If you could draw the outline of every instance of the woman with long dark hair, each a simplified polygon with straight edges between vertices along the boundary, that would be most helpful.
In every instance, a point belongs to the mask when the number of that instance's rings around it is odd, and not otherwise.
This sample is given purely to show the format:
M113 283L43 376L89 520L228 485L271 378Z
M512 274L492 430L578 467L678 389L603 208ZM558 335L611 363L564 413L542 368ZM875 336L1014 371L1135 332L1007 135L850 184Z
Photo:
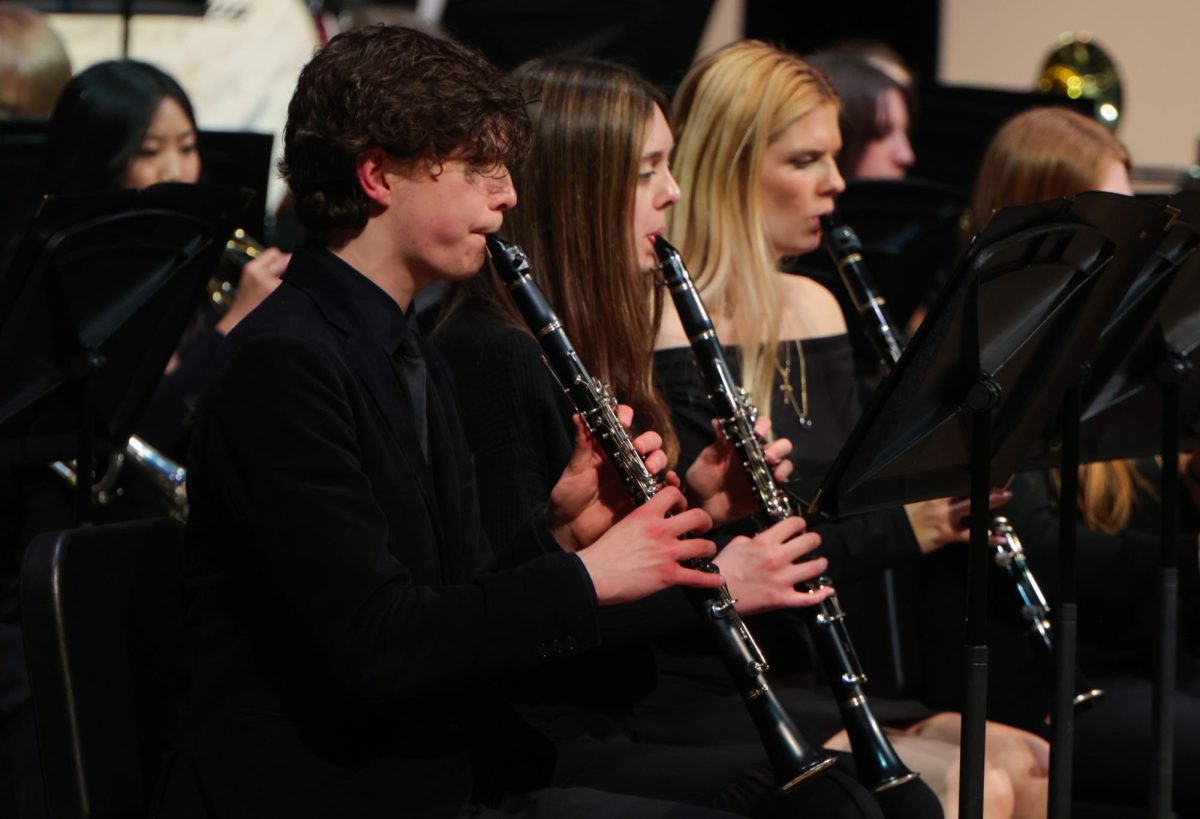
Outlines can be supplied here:
M589 60L550 59L523 65L516 73L528 98L536 138L529 159L513 174L520 201L506 220L506 231L528 254L532 273L554 306L587 369L636 410L635 425L660 431L672 456L677 450L667 407L652 378L653 341L662 310L662 295L656 284L653 239L665 231L667 210L679 197L669 163L673 140L665 115L666 98L628 68ZM698 637L695 616L678 595L668 594L620 613L640 637L612 654L608 663L580 668L573 680L521 680L511 692L532 716L541 715L563 742L559 774L565 784L590 784L718 806L757 816L769 810L763 752L727 677L670 703L676 725L686 720L710 736L702 743L643 731L643 708L659 708L645 698L663 683L647 638ZM502 538L545 494L548 481L564 467L573 430L561 391L541 364L539 349L497 277L487 270L453 291L433 339L450 360L463 401L465 426L475 454L483 520L493 538ZM828 566L824 558L795 563L818 544L793 517L754 537L733 538L715 560L744 614L812 604L826 595L796 591L796 584L814 578ZM755 508L745 476L729 445L719 440L694 459L682 480L692 503L704 507L718 523L733 521ZM872 816L880 810L866 790L838 769L807 780L794 792L797 803L822 816ZM749 730L734 737L725 736L706 708L715 699L726 701ZM790 444L780 438L767 447L780 479L788 476ZM605 756L570 751L572 739L605 736Z

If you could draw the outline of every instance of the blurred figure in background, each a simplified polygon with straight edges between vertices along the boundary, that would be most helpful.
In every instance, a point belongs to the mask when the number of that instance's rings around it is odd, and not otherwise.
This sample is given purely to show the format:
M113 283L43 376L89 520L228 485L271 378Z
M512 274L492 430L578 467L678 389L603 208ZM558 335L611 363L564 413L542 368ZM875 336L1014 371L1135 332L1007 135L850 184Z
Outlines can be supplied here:
M61 91L71 78L72 73L70 61L62 42L40 12L18 3L0 2L0 119L45 119L49 116Z
M844 144L837 163L844 179L904 179L916 158L909 137L912 115L915 105L911 75L895 53L885 46L847 44L814 54L809 59L810 64L825 72L841 100L838 122Z

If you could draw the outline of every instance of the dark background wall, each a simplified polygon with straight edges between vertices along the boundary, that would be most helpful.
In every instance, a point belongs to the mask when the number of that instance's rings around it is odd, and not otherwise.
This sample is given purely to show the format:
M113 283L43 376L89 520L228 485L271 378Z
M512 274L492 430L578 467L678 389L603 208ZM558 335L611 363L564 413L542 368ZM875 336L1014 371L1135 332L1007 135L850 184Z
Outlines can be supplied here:
M936 79L940 16L938 0L908 0L886 4L854 2L797 3L774 0L747 0L746 34L804 54L838 41L851 38L868 38L885 42L897 50L922 81Z

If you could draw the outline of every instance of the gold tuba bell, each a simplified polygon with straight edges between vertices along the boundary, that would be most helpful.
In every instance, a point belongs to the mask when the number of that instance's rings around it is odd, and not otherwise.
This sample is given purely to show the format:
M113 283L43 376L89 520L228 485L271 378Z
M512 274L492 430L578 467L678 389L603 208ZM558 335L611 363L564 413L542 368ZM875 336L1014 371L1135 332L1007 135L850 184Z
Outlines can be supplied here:
M1107 128L1115 131L1122 111L1122 92L1120 79L1114 62L1105 50L1095 43L1087 32L1060 34L1057 43L1045 59L1035 90L1046 95L1091 101L1093 105L1093 117Z

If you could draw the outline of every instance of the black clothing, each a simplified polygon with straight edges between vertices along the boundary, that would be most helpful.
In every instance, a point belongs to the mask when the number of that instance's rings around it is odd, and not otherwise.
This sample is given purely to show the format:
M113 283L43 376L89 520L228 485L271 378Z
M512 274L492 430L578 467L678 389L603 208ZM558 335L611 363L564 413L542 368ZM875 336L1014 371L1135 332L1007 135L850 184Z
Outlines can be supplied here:
M788 488L802 499L811 498L861 412L847 338L844 334L801 341L807 374L808 417L813 421L810 429L802 426L793 408L784 402L777 375L770 414L774 436L791 439L794 448L790 457L795 466ZM829 574L839 586L873 574L881 569L920 555L919 549L903 510L851 517L837 521L809 521L810 528L822 535L821 553L829 560ZM654 356L655 382L670 406L681 452L678 468L681 474L716 437L711 425L712 409L690 348L659 349ZM724 347L734 378L740 378L739 350L735 345ZM791 379L799 403L798 357L794 354Z
M834 520L809 520L809 528L822 536L820 551L829 560L828 576L832 577L847 616L847 626L865 668L872 669L872 698L881 721L891 714L891 724L908 724L931 713L912 702L887 703L880 695L885 692L907 696L912 692L880 672L890 670L893 661L888 640L892 629L891 614L872 585L881 570L898 566L909 570L921 555L904 510L892 510ZM800 498L811 498L861 413L860 398L848 337L844 334L780 343L779 360L790 361L789 379L798 404L802 405L799 356L804 355L809 426L802 424L793 406L784 399L780 374L775 375L770 412L774 435L791 439L794 471L788 488ZM685 469L714 438L711 406L690 348L667 348L655 353L655 379L669 403L681 447L680 469ZM776 615L754 623L776 671L802 674L809 669L806 653L797 650L797 626ZM833 733L841 729L840 719L818 703L788 700L815 726ZM725 353L734 377L740 380L740 352L737 346L725 345ZM752 527L729 527L748 535Z
M1078 669L1106 695L1087 709L1077 710L1074 773L1077 798L1142 805L1148 793L1149 762L1152 758L1151 688L1154 635L1157 625L1159 504L1142 492L1127 528L1116 536L1077 527ZM997 568L989 573L989 717L1049 737L1045 717L1051 709L1052 675L1049 664L1038 651L1020 614L1011 581ZM1200 765L1200 651L1196 626L1200 605L1200 571L1197 560L1197 516L1189 500L1180 506L1185 510L1180 543L1180 608L1176 713L1175 810L1184 815L1200 815L1200 781L1186 773ZM948 709L960 705L960 689L963 600L959 590L966 577L964 544L956 544L929 560L923 621L928 650L923 654L931 697ZM1004 511L1021 540L1029 565L1053 608L1058 594L1058 496L1045 472L1020 473L1012 483L1013 499ZM1157 464L1150 460L1138 463L1143 475L1155 486L1159 480Z
M369 280L328 252L297 251L281 286L230 335L219 356L219 373L198 417L189 465L190 516L186 575L192 676L184 713L184 744L167 784L164 814L171 815L199 793L210 814L235 816L454 815L474 797L545 786L553 765L552 749L496 697L496 677L599 644L602 626L593 589L580 560L558 549L537 512L529 517L511 544L516 556L494 556L480 531L471 455L465 443L448 374L427 348L430 458L426 463L414 433L409 398L389 362L388 331L404 322L398 307ZM510 567L490 574L488 565Z
M1154 498L1140 493L1125 531L1114 536L1078 527L1076 580L1079 610L1078 661L1090 674L1099 676L1132 675L1148 678L1153 674L1153 646L1149 638L1157 627L1157 599L1161 508ZM1045 472L1020 473L1013 483L1014 499L1005 510L1025 546L1030 567L1049 595L1058 588L1058 498ZM1178 506L1183 512L1179 538L1180 612L1180 668L1188 668L1188 659L1200 656L1200 570L1198 566L1196 509L1186 495ZM1160 469L1152 458L1138 462L1138 468L1150 485L1157 487L1161 479Z
M671 666L671 676L656 675L654 666L636 666L627 659L622 665L601 669L612 684L584 686L595 697L587 703L558 691L525 686L512 694L524 703L522 712L539 720L554 719L560 741L580 736L602 736L606 741L562 751L554 782L560 785L589 785L648 795L707 803L762 816L761 800L769 785L769 768L752 724L716 656L702 656L699 688L680 680L676 656L658 655ZM527 333L500 320L480 305L469 302L447 319L432 336L451 364L464 399L464 423L476 457L484 524L494 537L510 530L539 497L545 497L571 454L570 406L542 362L539 345ZM841 769L811 779L795 795L795 806L814 815L876 815L880 810L865 790ZM687 628L705 643L692 611L677 591L667 591L639 607L652 612L642 634L661 638ZM659 708L670 713L670 721L692 724L702 740L660 732ZM637 667L650 683L631 698L615 679Z

